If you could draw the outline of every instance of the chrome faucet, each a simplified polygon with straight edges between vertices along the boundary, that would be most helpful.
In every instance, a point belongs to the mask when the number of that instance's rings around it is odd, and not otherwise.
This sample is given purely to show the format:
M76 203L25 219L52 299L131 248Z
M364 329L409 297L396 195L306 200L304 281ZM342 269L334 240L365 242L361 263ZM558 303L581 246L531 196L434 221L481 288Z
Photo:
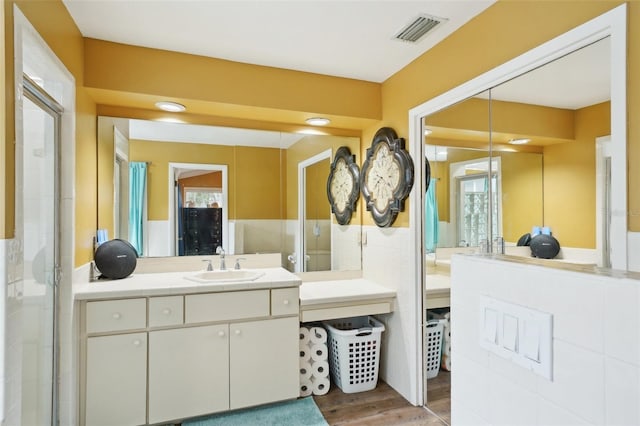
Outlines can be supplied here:
M241 268L240 261L243 260L247 260L244 258L236 258L235 263L234 269L236 270L240 270Z
M226 270L225 257L225 252L222 246L218 246L216 250L216 253L220 255L220 270Z
M213 271L213 267L211 261L211 259L203 259L202 262L208 262L208 264L206 268L207 271Z

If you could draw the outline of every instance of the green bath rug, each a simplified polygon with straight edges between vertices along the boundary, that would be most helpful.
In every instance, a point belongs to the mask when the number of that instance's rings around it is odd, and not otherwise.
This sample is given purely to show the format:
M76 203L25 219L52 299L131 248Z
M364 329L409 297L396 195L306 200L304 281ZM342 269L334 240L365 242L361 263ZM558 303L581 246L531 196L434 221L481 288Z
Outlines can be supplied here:
M329 426L311 397L306 397L298 399L224 413L221 413L182 422L182 426L299 426Z

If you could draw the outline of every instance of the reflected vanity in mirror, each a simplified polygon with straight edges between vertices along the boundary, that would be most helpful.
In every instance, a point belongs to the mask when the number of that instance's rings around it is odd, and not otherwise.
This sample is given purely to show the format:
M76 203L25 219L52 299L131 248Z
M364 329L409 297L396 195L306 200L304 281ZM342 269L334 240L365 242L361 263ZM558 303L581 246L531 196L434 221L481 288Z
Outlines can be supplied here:
M359 152L360 142L358 138L230 128L107 117L98 117L98 194L99 200L98 227L108 229L110 237L128 239L128 162L143 162L147 164L147 184L142 256L149 257L191 255L215 255L217 246L222 247L226 254L281 253L283 267L296 272L311 270L361 270L360 223L359 211L348 226L338 225L332 218L325 189L333 153L341 146L346 145L354 152ZM298 168L303 162L306 186L298 189ZM308 162L321 152L328 153L322 162ZM302 215L297 211L304 206Z

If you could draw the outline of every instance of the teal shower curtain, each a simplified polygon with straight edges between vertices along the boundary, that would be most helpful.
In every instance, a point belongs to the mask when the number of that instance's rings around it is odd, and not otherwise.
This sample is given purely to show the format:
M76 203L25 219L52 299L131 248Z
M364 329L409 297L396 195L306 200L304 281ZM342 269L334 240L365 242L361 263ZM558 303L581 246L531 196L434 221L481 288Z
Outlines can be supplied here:
M436 198L436 179L431 179L430 184L425 196L425 248L427 252L434 252L437 246L439 235L439 219Z
M144 216L145 210L145 199L147 179L147 162L129 162L129 241L136 250L139 256L143 254L143 230L145 218Z

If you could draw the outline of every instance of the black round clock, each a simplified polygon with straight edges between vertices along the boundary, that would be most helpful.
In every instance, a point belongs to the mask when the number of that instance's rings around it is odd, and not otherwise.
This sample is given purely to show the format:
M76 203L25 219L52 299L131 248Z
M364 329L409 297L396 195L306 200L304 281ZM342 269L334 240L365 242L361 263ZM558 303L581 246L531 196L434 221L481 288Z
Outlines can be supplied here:
M365 200L366 207L371 213L374 221L378 227L388 227L392 225L400 211L404 211L404 201L408 196L412 188L414 177L414 169L413 162L409 154L404 148L405 142L403 138L398 138L396 132L391 128L385 127L377 130L370 147L366 152L366 158L361 170L360 183L362 193Z
M340 225L344 225L350 222L352 215L356 208L356 203L359 196L359 170L358 166L355 162L355 155L352 155L347 146L341 146L336 152L332 162L329 176L327 182L327 194L331 209Z

